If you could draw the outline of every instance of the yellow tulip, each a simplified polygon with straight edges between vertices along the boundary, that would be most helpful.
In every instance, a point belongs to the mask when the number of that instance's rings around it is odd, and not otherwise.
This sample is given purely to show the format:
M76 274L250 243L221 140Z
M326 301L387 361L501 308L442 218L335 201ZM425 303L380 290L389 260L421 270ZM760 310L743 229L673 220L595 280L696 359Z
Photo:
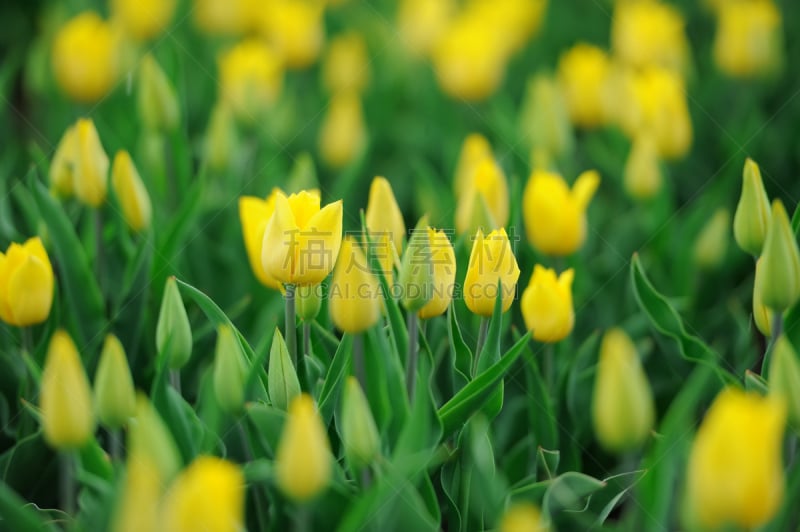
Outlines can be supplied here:
M241 121L254 121L260 113L272 106L280 96L283 84L283 69L280 57L263 41L253 38L243 41L229 49L219 57L220 88L222 101L229 106Z
M342 241L342 227L343 209L341 200L329 204L320 209L320 194L303 191L288 197L279 190L275 197L275 210L264 231L261 256L262 265L266 273L281 283L300 285L317 284L322 282L332 270L337 258Z
M164 71L154 57L148 53L142 59L139 68L139 81L137 95L137 107L139 116L146 128L156 131L173 131L178 125L180 119L179 104L174 87Z
M624 169L623 179L626 192L636 200L645 200L653 198L660 191L662 184L662 174L659 161L657 147L652 136L645 133L640 133L634 139Z
M740 248L756 258L761 254L770 221L770 208L769 199L763 184L760 169L757 163L748 157L743 168L743 181L741 194L734 217L733 226L735 239Z
M520 304L524 320L528 330L532 331L534 339L541 342L553 343L562 340L571 333L574 323L574 313L571 288L574 277L574 271L569 269L556 276L555 270L546 268L537 264L534 268L529 284L523 292Z
M176 5L176 0L112 0L110 5L112 17L121 24L126 33L138 41L142 41L154 38L163 32L172 19Z
M401 0L396 17L399 35L403 44L413 55L424 56L430 53L441 34L446 30L447 26L456 10L457 4L452 0Z
M771 217L764 246L756 273L755 285L759 287L761 292L760 297L764 304L774 311L781 312L793 306L800 296L800 252L794 232L783 204L780 200L774 200L772 206Z
M330 41L328 46L322 70L323 83L326 89L332 93L347 91L361 93L368 84L370 71L369 66L369 60L366 43L361 35L357 33L351 32L340 35Z
M514 503L505 513L502 518L499 529L500 532L549 532L550 528L545 519L540 512L539 508L529 503Z
M118 38L111 26L93 11L85 11L66 22L55 35L52 48L52 64L56 82L69 98L80 102L89 103L98 101L111 91L117 78L119 68L117 54Z
M95 422L89 383L78 352L70 336L60 328L53 335L50 341L42 377L40 396L41 420L45 438L49 445L57 449L73 449L80 448L92 437L95 427Z
M334 168L341 168L355 160L365 147L367 137L361 101L357 93L349 92L338 92L332 96L330 104L324 117L319 134L319 148L322 159L330 166Z
M402 254L404 240L406 236L406 228L402 213L395 198L391 185L387 179L381 176L377 176L373 180L370 187L365 217L367 230L374 236L385 234L393 246L397 257Z
M608 330L602 339L593 395L592 410L593 423L596 436L602 446L612 452L621 452L637 448L647 439L653 426L655 414L655 407L652 392L645 372L642 367L633 340L622 330L617 328Z
M94 124L90 119L79 119L75 126L75 150L76 157L73 172L74 181L73 188L75 195L82 203L95 208L100 207L106 199L109 159L105 152Z
M280 290L282 286L280 282L266 272L262 263L262 246L266 227L274 211L277 194L281 191L275 187L266 199L249 196L239 197L239 214L245 246L251 269L257 278L265 287L273 289Z
M234 35L246 32L256 27L257 15L261 13L264 8L258 0L194 0L193 12L195 23L205 33L213 35Z
M576 252L584 243L586 236L586 209L600 182L599 174L593 170L584 172L578 177L571 190L560 175L548 171L534 170L529 179L523 194L523 216L529 242L538 250L548 255L565 256Z
M115 156L112 168L112 186L122 209L123 216L129 227L135 231L140 231L149 227L151 220L151 205L149 195L133 162L128 152L120 149Z
M470 0L466 6L465 14L491 28L507 57L520 50L539 29L548 0Z
M783 435L787 417L787 406L782 397L765 397L728 387L719 394L709 409L695 436L688 462L686 502L692 522L707 528L719 528L725 525L733 525L752 530L767 523L780 507L785 491L782 458Z
M671 5L657 1L635 2L617 2L612 20L611 37L612 47L615 54L625 62L635 67L643 67L647 65L659 65L680 72L685 70L688 59L689 45L684 29L685 23L680 13Z
M329 301L329 313L335 326L344 332L353 333L363 332L377 323L381 314L381 297L378 281L370 269L364 254L357 244L350 236L342 242L342 246L333 275L328 297Z
M457 199L459 198L473 182L473 175L479 165L486 159L495 159L491 146L486 138L482 135L478 133L471 133L464 139L461 149L455 172L454 187Z
M762 258L758 258L755 267L755 278L752 302L753 318L756 326L763 335L768 338L772 336L772 329L774 317L774 312L764 304L762 299L763 289L760 284L764 282L764 277L759 272L763 262Z
M507 181L505 175L500 167L494 159L486 158L476 166L471 179L458 202L455 221L457 234L472 233L479 228L486 230L492 230L504 226L508 223L509 211L509 201Z
M114 514L111 528L112 532L151 532L159 529L159 507L164 481L154 462L147 456L139 452L129 452L121 495Z
M122 345L118 338L112 334L106 336L95 376L94 387L95 404L98 417L101 423L109 428L115 429L124 425L135 415L136 399L133 381L126 354Z
M291 402L276 454L275 463L275 476L278 487L288 497L299 502L310 500L323 491L329 484L332 472L332 457L326 430L312 398L306 394L302 394Z
M488 317L492 316L498 292L498 283L500 283L502 306L502 312L506 312L510 307L516 294L516 287L520 271L504 227L491 232L484 237L482 231L478 230L474 240L464 283L463 296L466 304L470 311L481 316Z
M208 456L199 456L174 481L164 498L162 519L163 529L173 532L190 532L200 530L220 532L236 532L244 530L245 486L245 479L240 467L229 461L220 458Z
M428 319L443 314L451 303L453 294L456 270L455 253L449 238L443 230L438 230L427 228L432 270L433 275L431 297L427 304L418 311L419 319Z
M10 325L24 327L40 323L46 320L49 315L53 300L54 284L54 273L47 253L39 237L32 237L22 244L12 243L7 249L5 255L0 251L0 318Z
M49 170L49 178L52 190L58 195L62 197L67 197L71 196L73 192L74 174L74 168L77 155L76 152L76 127L73 125L67 128L60 140L52 159Z
M781 68L783 60L782 54L783 42L781 14L776 4L771 0L751 0L747 1L724 2L720 7L718 25L713 47L714 59L719 68L728 75L743 78L755 77L774 73Z
M295 69L307 68L317 60L325 39L325 33L323 17L324 7L323 3L310 0L272 0L269 9L262 9L263 16L261 22L262 32L271 43L287 67Z
M610 60L605 51L596 46L584 43L578 43L560 57L558 68L558 80L563 92L572 122L577 125L588 128L596 127L605 124L609 118L606 103L607 84L610 67Z

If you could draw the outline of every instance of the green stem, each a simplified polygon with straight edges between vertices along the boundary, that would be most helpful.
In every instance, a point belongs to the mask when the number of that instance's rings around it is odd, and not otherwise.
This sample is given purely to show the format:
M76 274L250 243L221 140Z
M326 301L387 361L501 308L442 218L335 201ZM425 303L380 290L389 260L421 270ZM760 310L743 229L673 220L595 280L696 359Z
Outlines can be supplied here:
M101 210L98 208L94 210L95 249L95 263L97 279L102 293L104 293L105 284L104 281L104 260L103 237L103 229L102 214Z
M554 344L549 343L545 345L543 352L542 373L548 390L552 392L554 377Z
M771 359L773 351L778 339L782 333L783 319L782 313L778 312L775 312L772 321L770 342L766 350L762 361L761 372L761 377L766 377L769 367L769 363Z
M112 463L119 462L122 458L122 436L121 429L117 428L108 429L109 445L109 452Z
M416 381L416 373L418 349L418 317L416 312L409 312L407 318L408 333L409 337L408 347L407 366L406 381L409 400L413 402L413 398Z
M478 362L485 343L488 332L489 322L489 318L484 316L481 319L475 353L473 360L472 374L473 378L476 376L478 369Z
M312 529L312 517L311 512L307 505L303 504L297 510L295 517L295 528L296 532L310 532Z
M308 368L308 364L307 357L311 357L310 332L310 323L306 321L302 321L302 326L303 342L302 351L298 356L298 367L297 369L302 389L310 393L312 392L312 384Z
M169 374L170 382L174 389L180 394L181 392L181 385L180 370L174 369L175 370L170 370Z
M353 369L356 377L362 389L366 394L366 372L364 362L363 336L360 332L354 336L353 343Z
M298 368L297 353L296 320L295 297L295 286L288 283L285 287L285 338L288 352L296 370Z
M74 463L71 451L62 451L59 455L60 477L59 490L60 488L60 498L62 509L67 515L71 516L75 513L76 501L76 488L74 480Z

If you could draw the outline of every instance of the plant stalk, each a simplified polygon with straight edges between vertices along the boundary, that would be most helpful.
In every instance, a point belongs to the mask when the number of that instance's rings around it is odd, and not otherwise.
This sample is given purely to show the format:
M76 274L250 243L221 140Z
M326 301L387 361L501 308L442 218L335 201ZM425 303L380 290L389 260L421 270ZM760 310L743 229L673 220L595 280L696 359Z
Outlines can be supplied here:
M74 468L74 464L72 452L68 451L62 451L59 455L60 479L59 487L60 493L60 500L63 510L67 515L71 516L75 513L76 503L76 488L74 480L75 473Z
M285 340L290 357L295 368L298 369L297 350L296 321L295 294L296 286L291 284L285 284Z
M366 394L366 372L364 362L364 356L363 337L360 332L353 337L353 367L355 375L362 389Z
M477 375L480 356L487 338L489 323L489 317L481 317L481 319L475 353L473 359L472 375L473 379Z
M408 347L406 382L409 400L413 402L416 380L417 361L418 351L418 317L416 312L409 312L407 318L407 325L409 338Z

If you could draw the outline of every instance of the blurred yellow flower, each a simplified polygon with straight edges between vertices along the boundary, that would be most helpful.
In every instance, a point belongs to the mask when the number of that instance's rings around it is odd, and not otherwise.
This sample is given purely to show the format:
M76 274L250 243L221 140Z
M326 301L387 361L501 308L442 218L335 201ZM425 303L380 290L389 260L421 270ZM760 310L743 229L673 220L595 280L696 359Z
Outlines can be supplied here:
M709 409L695 436L688 462L686 503L691 522L711 530L730 524L751 530L767 523L776 513L782 502L785 490L782 457L783 435L787 417L787 405L782 397L765 397L728 387L719 394Z
M60 328L53 335L50 341L42 377L40 395L41 421L45 439L49 445L57 449L76 449L81 447L92 437L95 427L94 409L92 403L90 386L79 354L70 336Z
M257 26L257 16L264 8L258 0L193 0L193 13L195 22L202 31L209 34L235 35L247 32Z
M646 200L654 197L661 190L662 182L662 174L656 145L653 137L645 132L640 132L633 140L629 154L624 167L623 180L626 192L636 200Z
M695 261L700 268L711 270L720 266L724 259L726 254L730 237L731 226L730 221L730 213L725 207L717 209L698 235L694 245L694 257Z
M456 230L458 234L468 233L472 234L479 228L488 231L502 227L508 223L509 211L509 202L508 187L505 174L493 158L484 158L475 168L462 196L458 198L455 220Z
M549 532L550 530L546 520L542 515L538 507L526 502L514 503L504 514L500 523L499 532Z
M547 0L469 0L465 7L465 15L492 29L499 40L507 57L523 48L539 29L547 4Z
M311 397L306 394L302 394L291 401L275 458L275 478L278 486L285 495L294 500L300 502L312 499L328 486L332 472L332 457L326 429Z
M741 78L754 77L774 73L782 67L783 53L782 17L778 7L772 0L727 1L722 3L719 10L718 25L713 47L714 58L719 68L728 75Z
M129 452L124 479L120 498L115 509L111 528L112 532L152 532L159 529L159 506L164 485L163 479L154 462L145 454L138 452Z
M54 286L54 272L47 253L39 237L32 237L22 244L11 243L4 254L0 251L0 318L9 325L24 327L40 323L46 320L49 315L53 300Z
M324 12L324 3L311 0L271 0L267 9L262 9L261 25L262 33L272 45L288 68L297 69L307 68L317 60L325 39L325 33L323 16Z
M240 120L253 121L259 114L273 105L280 96L283 84L283 70L280 58L269 46L259 39L252 38L243 41L226 51L219 59L221 94L222 101L229 105Z
M461 196L473 181L473 175L478 166L485 159L489 158L493 159L494 155L491 146L486 138L482 134L476 133L471 133L465 139L462 144L456 168L454 180L454 187L457 199Z
M337 36L330 41L326 52L322 70L323 83L326 89L332 93L343 91L349 91L360 93L364 90L368 83L370 75L369 60L366 43L359 33L349 32Z
M108 428L115 429L123 426L135 415L136 399L133 381L126 354L122 345L118 338L112 334L108 334L105 339L94 379L94 395L96 412L101 423Z
M576 180L571 190L559 174L535 169L527 181L522 200L522 212L529 242L539 251L547 255L565 256L576 252L584 243L586 236L586 210L600 182L600 175L594 170L583 172Z
M176 0L111 0L110 5L112 18L120 23L127 34L139 41L147 40L157 36L165 30L172 18L177 4Z
M122 209L123 216L129 227L135 231L141 231L149 227L151 220L151 205L149 195L133 162L128 152L120 149L115 156L112 168L112 187Z
M335 326L343 332L352 333L362 332L374 326L380 320L382 300L380 296L378 280L371 271L364 253L352 237L348 237L344 239L333 276L328 296L329 302L329 313Z
M277 290L281 289L281 283L267 273L264 268L261 261L264 232L268 223L274 212L276 197L281 190L275 187L267 198L263 199L252 196L244 196L239 198L239 214L245 246L252 271L256 277L265 287Z
M365 146L367 137L361 101L359 95L353 92L337 92L332 97L328 108L323 120L319 134L319 148L322 159L330 166L334 168L341 168L354 161L363 150Z
M498 292L498 283L501 291L502 307L502 312L506 312L510 307L516 295L516 287L520 271L505 229L501 227L484 236L480 228L476 233L471 252L464 282L463 295L465 303L470 311L481 316L488 317L492 316Z
M240 467L233 463L220 458L208 456L200 456L193 461L173 482L164 498L162 520L163 529L172 532L191 532L202 530L221 532L238 532L244 529L245 489L245 479Z
M156 470L160 478L167 482L171 480L178 472L182 464L182 460L171 433L164 421L145 395L140 392L136 398L136 414L129 424L127 449L129 457L137 456L146 459Z
M625 1L617 2L612 19L611 40L613 52L624 62L635 67L642 67L650 65L656 65L679 72L685 72L688 63L689 47L684 28L685 22L678 10L672 5L655 0L645 1Z
M95 208L100 207L106 199L109 162L108 157L104 150L94 123L91 119L79 119L75 126L74 140L75 156L73 171L73 190L75 195L82 203Z
M455 287L456 261L453 247L445 231L428 227L428 232L430 260L433 275L431 299L418 312L419 319L427 319L438 316L446 312L452 300L453 292Z
M396 256L402 255L403 243L406 237L406 228L402 212L398 205L391 186L388 180L381 176L375 176L370 186L365 216L366 226L371 235L386 234L393 245Z
M57 147L50 164L49 173L49 178L52 190L58 195L64 197L71 196L73 192L74 176L74 168L77 155L76 151L77 147L76 143L75 126L71 125L65 131Z
M552 343L559 342L571 333L574 323L574 312L572 300L572 284L574 277L574 270L569 269L556 276L556 270L545 268L537 263L534 268L530 281L522 295L520 303L522 313L526 326L532 333L534 339L541 342Z
M397 13L397 27L403 44L413 55L424 56L431 52L436 42L447 26L456 11L456 2L452 0L401 0Z
M607 103L607 84L610 68L610 60L605 51L598 47L587 43L578 43L560 57L558 68L558 81L563 91L572 122L576 125L589 128L603 125L609 120L609 113Z
M320 209L320 198L318 192L301 191L288 197L279 190L275 196L275 209L265 229L261 253L261 260L266 273L281 283L301 285L317 284L323 281L334 267L342 240L342 229L343 209L341 200L329 204Z
M69 98L80 102L89 103L98 101L112 90L118 74L118 36L109 24L93 11L85 11L66 22L55 35L52 48L52 64L56 82Z

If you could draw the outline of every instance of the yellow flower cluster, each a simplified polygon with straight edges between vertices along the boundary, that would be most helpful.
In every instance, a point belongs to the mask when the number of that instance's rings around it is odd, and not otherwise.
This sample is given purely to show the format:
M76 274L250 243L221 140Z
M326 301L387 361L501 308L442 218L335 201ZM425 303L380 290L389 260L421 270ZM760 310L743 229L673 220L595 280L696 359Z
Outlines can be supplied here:
M716 10L717 20L717 29L713 47L713 53L715 61L720 70L731 77L742 78L752 78L765 76L777 73L782 68L783 58L783 43L782 16L778 6L773 0L735 0L718 3Z

